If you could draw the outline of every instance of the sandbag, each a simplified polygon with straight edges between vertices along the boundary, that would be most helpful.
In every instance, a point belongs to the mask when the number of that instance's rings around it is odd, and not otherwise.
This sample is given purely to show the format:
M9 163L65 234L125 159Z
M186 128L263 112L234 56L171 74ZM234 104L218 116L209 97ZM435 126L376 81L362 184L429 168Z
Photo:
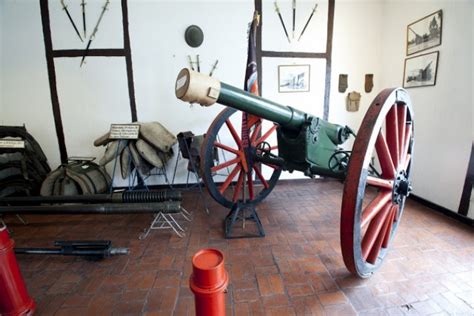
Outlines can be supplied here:
M99 160L99 165L102 166L106 165L108 163L114 159L114 158L119 157L122 151L127 145L128 141L124 140L115 140L111 142L110 142L107 147L103 157Z
M155 148L154 148L145 141L140 139L138 140L137 140L135 145L136 145L137 150L142 157L152 165L158 168L162 168L163 167L163 163L162 159L158 154Z
M150 144L163 152L168 152L173 145L177 143L177 138L162 125L158 122L152 122L148 123L140 123L140 138L145 140Z

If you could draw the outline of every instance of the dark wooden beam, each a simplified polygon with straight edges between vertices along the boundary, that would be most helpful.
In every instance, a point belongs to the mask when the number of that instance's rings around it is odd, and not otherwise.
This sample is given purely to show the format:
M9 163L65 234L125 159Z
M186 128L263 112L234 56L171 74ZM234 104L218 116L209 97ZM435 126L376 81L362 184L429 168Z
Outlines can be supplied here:
M126 56L126 50L118 48L120 49L88 49L87 56L111 57L122 57ZM82 57L85 51L86 50L80 49L66 49L62 50L53 50L53 58L74 57Z
M298 52L276 51L262 51L261 53L262 57L267 57L288 58L303 58L326 59L328 54L324 53L320 53L302 52Z
M134 86L133 73L131 50L129 31L128 11L127 0L122 0L121 4L122 8L123 33L124 41L124 47L126 63L128 86L129 95L130 103L131 116L132 122L138 121L136 106Z
M464 216L467 216L469 209L472 190L473 185L474 181L474 143L471 148L471 152L470 159L463 188L463 190L459 207L458 212L460 214Z
M45 48L46 57L50 91L52 106L54 120L60 155L61 162L66 164L68 156L66 147L64 134L57 88L55 69L50 23L48 0L40 0L40 6Z
M327 121L329 116L330 98L331 83L332 65L332 46L334 22L335 4L335 0L329 0L328 7L327 37L326 54L326 68L325 85L324 102L324 106L323 119Z

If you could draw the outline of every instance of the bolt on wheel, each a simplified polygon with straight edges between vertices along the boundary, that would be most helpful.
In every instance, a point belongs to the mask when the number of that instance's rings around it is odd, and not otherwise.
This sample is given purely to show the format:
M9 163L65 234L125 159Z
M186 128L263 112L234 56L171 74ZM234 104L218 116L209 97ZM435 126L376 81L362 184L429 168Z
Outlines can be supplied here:
M410 99L406 91L400 88L383 90L375 99L370 106L362 122L353 147L344 188L341 215L340 237L342 253L345 265L353 273L361 277L369 277L379 268L387 253L387 250L399 224L405 204L405 200L411 190L410 179L413 151L413 112Z

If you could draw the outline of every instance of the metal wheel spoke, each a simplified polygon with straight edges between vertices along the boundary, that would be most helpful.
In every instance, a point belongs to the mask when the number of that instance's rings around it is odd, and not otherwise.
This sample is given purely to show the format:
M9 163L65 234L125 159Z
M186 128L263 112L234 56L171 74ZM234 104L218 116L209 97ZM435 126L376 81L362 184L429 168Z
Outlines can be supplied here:
M393 181L379 178L371 176L368 176L367 179L367 184L381 188L391 190L393 189Z
M254 144L261 131L262 123L263 122L257 122L254 131L252 133L250 140L251 144Z
M231 183L233 179L241 169L242 168L240 164L237 164L228 176L225 181L221 186L218 191L222 194L225 192Z
M232 159L221 164L215 166L210 169L212 170L210 171L215 172L222 169L232 165L239 162L240 161L240 157L235 157L237 158Z
M278 125L273 125L266 133L255 141L256 142L251 144L254 146L255 146L264 141L276 130L277 126Z
M272 146L271 145L270 150L274 150L278 149L278 145L274 145L276 146Z
M407 124L405 130L405 138L403 144L403 148L401 162L401 163L406 171L406 167L407 168L409 160L409 156L408 152L410 145L411 134L412 134L411 124Z
M380 193L379 194L379 195L371 201L363 211L361 215L361 227L365 227L383 208L387 205L391 198L391 192L389 191L384 191Z
M241 154L240 151L229 146L223 144L219 142L214 142L214 146L226 151L230 152L239 156Z
M237 201L243 185L244 176L244 172L241 170L240 169L238 180L236 185L234 188L233 198L233 202L235 202Z
M240 149L242 146L242 144L241 139L234 127L232 123L231 123L229 119L228 118L225 122L225 123L229 130L234 140Z
M366 259L368 263L375 264L382 246L385 234L390 224L388 219L390 219L391 218L390 213L391 208L390 207L388 212L386 216L383 220L382 227L378 234L377 238L370 251Z
M391 209L391 204L386 203L383 207L381 212L376 215L370 223L364 236L362 240L361 246L363 259L366 260L378 240L383 238L385 231L384 229L381 237L380 237L382 229L385 223ZM380 244L383 243L381 239Z
M376 140L375 146L376 150L382 170L382 174L384 178L393 179L395 175L395 169L391 155L386 141L384 136L380 131Z
M260 169L255 166L253 166L254 171L255 169L256 174L264 186L265 188L269 188L269 185L265 178L263 176L260 170Z
M385 232L385 233L382 245L383 248L387 248L389 243L392 229L393 223L394 223L398 208L398 205L392 205L392 207L388 219L387 217L388 222L388 226Z
M391 157L394 166L397 170L399 161L400 153L398 139L399 135L398 130L398 124L397 106L396 104L391 107L386 117L386 138Z
M403 153L405 141L405 132L406 122L407 112L407 108L405 104L401 104L397 106L398 129L398 140L400 155L400 164L403 159Z

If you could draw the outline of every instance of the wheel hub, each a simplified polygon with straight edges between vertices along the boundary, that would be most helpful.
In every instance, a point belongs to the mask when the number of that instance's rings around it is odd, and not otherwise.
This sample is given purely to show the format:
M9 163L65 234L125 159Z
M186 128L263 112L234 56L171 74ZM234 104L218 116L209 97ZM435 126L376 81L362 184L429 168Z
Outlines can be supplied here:
M403 170L398 172L397 176L394 181L393 191L392 196L392 200L394 204L400 204L403 200L403 199L409 195L412 190L411 182L408 178L406 173L407 172Z

